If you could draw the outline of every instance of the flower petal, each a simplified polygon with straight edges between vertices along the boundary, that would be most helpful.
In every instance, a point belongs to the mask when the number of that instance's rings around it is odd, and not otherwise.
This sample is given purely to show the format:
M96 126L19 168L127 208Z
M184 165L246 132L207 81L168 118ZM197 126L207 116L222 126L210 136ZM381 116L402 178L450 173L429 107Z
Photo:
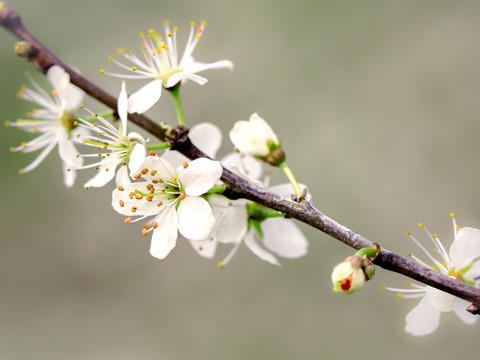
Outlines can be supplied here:
M259 180L263 173L263 166L261 162L251 156L244 154L236 152L231 152L223 157L220 161L224 166L232 171L236 174L247 180L252 181Z
M468 227L465 227L458 230L457 235L455 240L451 246L449 253L452 261L452 266L459 270L469 265L475 258L480 256L480 230Z
M239 200L237 201L232 201L232 205L227 206L226 210L222 213L221 217L217 219L217 225L215 231L215 237L218 242L223 243L230 243L239 241L243 238L247 230L247 211L244 200Z
M128 167L131 173L134 173L138 171L141 167L144 162L146 155L146 150L144 145L142 144L136 144L130 154L130 158L129 160Z
M216 184L215 183L221 178L223 169L219 162L204 158L199 158L188 163L186 168L182 165L177 168L177 175L187 195L194 196L199 196L203 194Z
M406 316L406 322L405 331L415 336L420 336L427 335L433 332L438 328L440 320L440 311L437 309L424 297L417 306L412 309Z
M432 287L428 286L427 285L425 298L437 309L442 312L448 312L452 311L456 298L452 295Z
M245 120L240 120L235 123L232 129L229 134L231 140L235 147L241 152L248 155L255 156L257 155L262 156L267 156L269 152L269 149L267 145L267 139L261 137L256 134L255 130L250 122Z
M120 130L121 133L124 137L126 134L127 125L128 107L128 97L126 89L126 86L124 81L122 81L122 84L120 93L118 97L117 110L121 121Z
M210 239L202 240L188 240L193 249L201 256L207 258L213 258L216 252L217 247L219 243L212 238L208 238Z
M308 248L308 241L302 232L292 220L281 218L269 218L261 223L263 234L263 243L267 249L284 258L298 258L307 254Z
M474 315L467 311L466 312L466 308L470 305L470 303L462 299L456 298L455 304L453 308L453 311L464 323L469 324L473 324L477 321L479 317L478 315Z
M270 263L270 264L280 266L280 264L274 255L273 255L259 246L256 241L255 238L254 230L250 230L246 235L244 239L244 242L247 247L257 256L261 259Z
M181 200L177 211L178 213L178 229L183 236L191 240L204 240L208 238L214 229L215 221L212 210L208 202L204 198L188 196Z
M151 108L160 98L163 84L161 80L153 80L141 88L136 92L131 95L128 99L128 113L137 113L141 114L145 112Z
M115 170L116 164L112 168L112 163L102 162L96 174L89 180L84 184L84 188L95 187L102 187L115 177Z
M176 245L176 242L178 237L177 224L178 224L177 213L174 207L168 207L157 216L155 220L157 222L158 226L153 232L151 243L150 252L151 255L159 259L164 259Z
M214 159L218 151L222 144L222 133L218 126L208 122L204 122L196 125L192 127L189 133L189 136L193 144L197 146L201 150L210 157Z

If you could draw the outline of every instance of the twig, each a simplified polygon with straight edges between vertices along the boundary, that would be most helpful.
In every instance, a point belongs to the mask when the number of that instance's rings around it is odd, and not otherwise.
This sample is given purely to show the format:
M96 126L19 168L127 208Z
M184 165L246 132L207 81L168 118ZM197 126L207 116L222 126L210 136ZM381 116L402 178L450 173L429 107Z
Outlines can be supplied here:
M305 201L300 203L283 199L277 195L250 183L224 168L222 179L229 187L227 196L233 199L244 198L254 201L312 226L355 249L359 249L373 246L372 242L335 221L316 209L310 201ZM0 24L20 39L27 41L36 49L28 59L41 71L45 73L53 65L61 66L70 76L71 82L102 103L116 111L117 99L107 93L70 68L59 59L24 27L17 13L6 5L0 2ZM425 284L436 288L473 303L472 313L478 314L478 308L480 304L480 289L463 283L417 263L400 255L382 248L374 263L385 269L402 274ZM166 136L165 131L158 125L146 117L135 113L127 115L129 119L139 126L159 139L170 143L173 149L177 150L192 159L208 157L193 145L188 137L188 129L181 127L177 128L171 136Z

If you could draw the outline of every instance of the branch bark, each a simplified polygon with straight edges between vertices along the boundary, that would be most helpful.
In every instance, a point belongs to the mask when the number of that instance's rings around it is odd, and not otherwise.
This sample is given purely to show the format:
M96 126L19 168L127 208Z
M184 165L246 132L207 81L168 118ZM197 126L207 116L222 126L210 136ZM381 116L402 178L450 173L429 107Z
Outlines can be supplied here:
M245 198L283 213L288 217L294 218L323 232L357 250L366 247L372 247L373 243L364 237L356 233L332 219L314 207L310 200L300 203L283 199L277 195L258 187L239 177L224 167L222 179L229 187L228 197L233 198ZM0 3L0 24L18 38L27 41L37 49L36 55L28 58L37 68L44 73L53 65L61 66L70 76L71 82L91 96L116 111L117 99L104 91L65 64L53 53L30 33L22 23L18 14L4 3ZM478 307L480 306L480 289L463 283L417 263L400 255L382 248L379 255L374 263L384 269L398 273L466 300ZM193 145L188 138L188 130L180 128L175 132L173 137L166 136L164 129L148 118L135 113L127 115L130 120L162 141L167 141L171 143L173 149L177 150L192 159L207 157L204 153Z

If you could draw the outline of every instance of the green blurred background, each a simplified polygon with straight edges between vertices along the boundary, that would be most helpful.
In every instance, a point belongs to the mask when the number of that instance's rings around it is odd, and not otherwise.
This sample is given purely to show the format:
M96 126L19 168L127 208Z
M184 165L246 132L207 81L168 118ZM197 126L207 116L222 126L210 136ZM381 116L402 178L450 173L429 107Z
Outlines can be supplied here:
M182 90L188 124L213 121L227 134L234 122L258 111L280 135L291 167L300 181L307 183L319 209L364 236L402 254L419 251L403 234L408 230L426 241L417 225L421 220L449 246L452 238L451 212L456 212L459 225L480 227L480 173L478 166L480 123L480 1L336 1L300 0L289 2L248 0L236 1L122 0L86 1L39 1L10 1L30 30L65 61L114 94L119 92L120 80L100 75L98 69L119 70L106 59L120 46L137 51L140 32L153 28L160 30L164 18L186 32L190 21L208 20L205 35L194 54L197 60L208 62L226 58L235 62L235 72L220 70L204 73L209 81L203 88L190 82ZM18 171L37 155L9 153L9 148L29 138L29 134L5 127L0 132L1 186L0 231L0 359L327 359L384 357L388 359L474 357L479 325L465 326L452 313L442 315L440 330L428 337L415 338L403 332L405 316L417 300L397 300L394 293L382 292L379 285L406 286L407 279L379 269L376 278L351 297L331 292L330 273L333 266L353 251L331 238L300 224L311 242L309 254L298 261L283 260L280 269L263 262L243 247L223 272L216 268L216 263L199 257L182 241L164 262L148 255L149 239L140 235L140 225L123 225L123 218L110 208L111 188L83 191L81 184L93 174L82 172L73 191L64 188L58 156L55 152L33 172L19 177ZM11 52L16 39L2 29L0 33L0 104L2 120L14 120L32 108L30 104L14 97L18 89L27 82L22 72L33 68ZM166 94L148 114L159 121L174 121L173 102ZM85 104L98 113L106 108L89 99ZM129 81L130 92L144 83ZM41 84L47 84L40 74L31 71ZM232 147L225 136L224 154Z

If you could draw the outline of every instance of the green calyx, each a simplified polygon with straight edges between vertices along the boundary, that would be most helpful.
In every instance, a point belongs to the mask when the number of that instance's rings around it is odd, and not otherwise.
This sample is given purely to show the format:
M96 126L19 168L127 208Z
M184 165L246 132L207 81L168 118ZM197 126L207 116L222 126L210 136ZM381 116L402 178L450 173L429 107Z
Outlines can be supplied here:
M261 222L269 218L278 217L283 217L284 215L264 206L253 202L251 202L246 205L248 217L248 228L252 227L256 230L260 237L264 237L261 229Z

